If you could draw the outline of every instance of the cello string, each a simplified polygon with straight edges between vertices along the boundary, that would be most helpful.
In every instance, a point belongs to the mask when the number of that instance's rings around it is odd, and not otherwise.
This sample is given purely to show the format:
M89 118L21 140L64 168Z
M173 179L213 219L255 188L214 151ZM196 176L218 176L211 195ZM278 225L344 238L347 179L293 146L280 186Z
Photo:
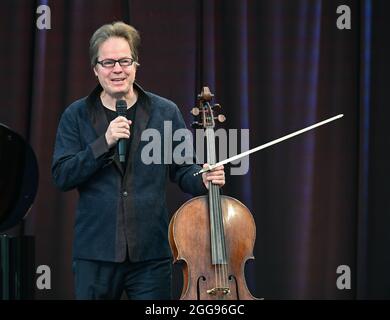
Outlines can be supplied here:
M214 212L216 224L215 223L216 229L215 227L216 237L217 252L218 272L218 287L219 289L222 285L223 281L223 269L221 274L221 270L222 256L221 247L220 234L221 236L220 221L220 217L218 209L217 190L217 186L212 183L213 202ZM215 147L215 140L214 131L213 133L213 138L211 146L212 150L212 158L213 156L212 162L215 163L216 161L215 156L216 158Z
M224 235L223 220L219 187L211 182L209 182L209 192L210 200L209 198L210 210L211 210L210 215L213 216L213 223L211 224L212 230L212 241L214 242L215 266L215 270L216 288L224 287L225 288L229 288L227 274L227 260L225 239ZM215 133L213 128L208 127L206 130L208 163L212 165L216 163Z
M227 278L227 270L226 249L223 224L223 218L221 205L220 198L220 188L216 185L212 184L213 186L213 199L215 210L217 225L218 248L219 262L219 269L221 269L220 282L220 286L226 288L228 287ZM212 143L210 144L212 149L212 157L214 157L212 164L216 164L216 151L215 138L214 131L212 131L213 135Z
M223 214L221 204L220 191L218 185L216 189L217 191L217 204L218 210L217 208L218 213L220 216L219 220L221 233L220 232L221 240L221 246L223 258L223 273L222 271L223 276L224 288L228 288L228 278L227 266L228 268L227 261L226 238L225 239L224 231Z
M224 265L223 245L223 232L221 226L221 214L218 201L218 191L217 186L214 186L215 192L215 202L216 212L218 216L218 231L220 256L221 281L219 286L223 287L224 282L225 278L224 268L225 264Z
M217 185L210 183L210 189L212 197L212 201L215 225L216 246L217 248L216 252L217 268L218 271L217 276L217 288L222 287L225 282L226 277L226 273L224 261L223 248L224 247L222 223L221 218L221 213L219 201L219 189ZM210 143L208 144L210 148L209 157L210 162L208 163L214 164L216 161L215 136L213 130L209 130L209 139Z
M218 262L217 257L218 259L217 252L217 245L216 247L217 241L215 231L215 213L214 204L215 202L213 198L213 186L210 180L208 183L209 187L209 203L210 217L211 221L210 222L211 242L212 250L211 252L212 256L212 263L214 262L214 268L215 288L218 288L219 274L218 266L216 262ZM212 143L211 130L206 127L206 139L208 164L209 163L213 162L212 155Z
M220 216L220 220L219 218L221 233L220 235L221 239L221 246L223 258L223 275L224 287L226 288L228 287L227 280L227 255L224 231L223 217L221 203L219 188L217 186L217 201L218 213Z
M218 205L216 191L216 187L213 183L213 193L214 207L216 218L217 223L216 224L217 241L218 253L218 262L219 274L219 278L218 287L221 287L223 282L223 268L221 274L222 260L222 256L221 247L220 236L221 232L220 227L220 221L219 223L220 218L218 210Z
M217 283L218 287L223 287L228 288L227 277L226 253L226 249L224 235L223 223L223 219L220 200L220 191L218 186L211 183L212 187L211 188L213 207L215 225L216 229L215 231L217 240L216 247L217 245L217 258L218 266ZM214 131L210 129L209 139L210 143L208 144L210 147L210 164L216 164L216 157L215 138Z
M215 215L214 202L212 198L213 196L213 194L211 190L212 189L212 185L211 181L208 182L209 186L211 200L210 207L211 212L210 213L213 217L213 221L215 222ZM215 273L214 278L215 283L214 287L217 288L218 286L219 272L217 263L214 263L214 273ZM213 228L212 235L213 233L213 238L212 240L214 248L214 252L213 250L214 255L217 255L216 239L215 228L215 224L214 222L212 228ZM214 262L218 258L215 256L213 256Z
M221 238L221 233L220 214L218 206L218 197L217 193L218 191L217 186L211 183L212 186L213 208L215 219L215 227L217 252L218 274L217 288L221 288L224 281L223 266L223 257L221 245L222 245ZM210 146L211 151L210 158L212 164L216 163L215 135L213 130L211 129L210 134L212 137L211 141Z
M226 239L224 229L224 224L222 206L222 200L220 194L220 189L217 185L216 188L216 195L217 199L216 200L217 210L219 217L220 230L221 246L222 253L223 259L223 263L222 270L224 286L225 288L229 288L228 277L228 260L226 246Z

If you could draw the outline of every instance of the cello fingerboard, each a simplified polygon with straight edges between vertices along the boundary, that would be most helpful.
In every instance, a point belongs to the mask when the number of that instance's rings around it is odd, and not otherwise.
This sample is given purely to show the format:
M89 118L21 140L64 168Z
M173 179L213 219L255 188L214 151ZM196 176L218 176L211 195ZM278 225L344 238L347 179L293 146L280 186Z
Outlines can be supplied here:
M224 230L223 223L221 202L220 191L219 186L215 185L211 182L209 182L209 210L210 216L211 256L213 265L222 264L227 264L227 255L226 250ZM207 128L206 131L207 155L207 162L210 164L216 164L215 139L214 129Z

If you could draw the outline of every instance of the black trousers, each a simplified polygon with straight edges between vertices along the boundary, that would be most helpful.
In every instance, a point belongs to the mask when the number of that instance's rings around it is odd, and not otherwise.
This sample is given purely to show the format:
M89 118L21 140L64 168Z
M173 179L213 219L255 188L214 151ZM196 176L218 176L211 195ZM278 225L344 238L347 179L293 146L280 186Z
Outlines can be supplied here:
M121 263L87 260L78 259L73 261L73 269L75 280L75 294L77 300L119 300L124 290L130 300L166 300L171 299L171 290L172 268L170 257L164 259L152 260L134 263L127 260Z

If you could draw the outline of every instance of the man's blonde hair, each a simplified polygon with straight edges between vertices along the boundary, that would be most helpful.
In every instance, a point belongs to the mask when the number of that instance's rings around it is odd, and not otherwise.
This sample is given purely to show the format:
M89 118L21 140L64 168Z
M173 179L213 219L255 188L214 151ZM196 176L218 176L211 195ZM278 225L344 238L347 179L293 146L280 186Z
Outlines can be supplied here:
M138 49L140 42L140 36L138 31L133 27L123 22L120 21L109 24L105 24L95 31L90 40L89 53L91 66L94 67L98 61L98 57L99 49L102 43L108 39L112 37L117 37L125 39L128 43L130 47L132 54L133 59L138 62Z

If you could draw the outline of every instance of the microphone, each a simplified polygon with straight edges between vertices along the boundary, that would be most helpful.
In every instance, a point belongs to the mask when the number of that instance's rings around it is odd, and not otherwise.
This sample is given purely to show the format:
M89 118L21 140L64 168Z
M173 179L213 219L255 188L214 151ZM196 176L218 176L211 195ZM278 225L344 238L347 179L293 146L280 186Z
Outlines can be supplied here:
M119 161L122 163L126 162L125 161L126 149L126 140L124 139L119 139L118 144ZM124 116L126 119L126 115L127 105L125 100L117 100L116 103L116 111L118 116Z

